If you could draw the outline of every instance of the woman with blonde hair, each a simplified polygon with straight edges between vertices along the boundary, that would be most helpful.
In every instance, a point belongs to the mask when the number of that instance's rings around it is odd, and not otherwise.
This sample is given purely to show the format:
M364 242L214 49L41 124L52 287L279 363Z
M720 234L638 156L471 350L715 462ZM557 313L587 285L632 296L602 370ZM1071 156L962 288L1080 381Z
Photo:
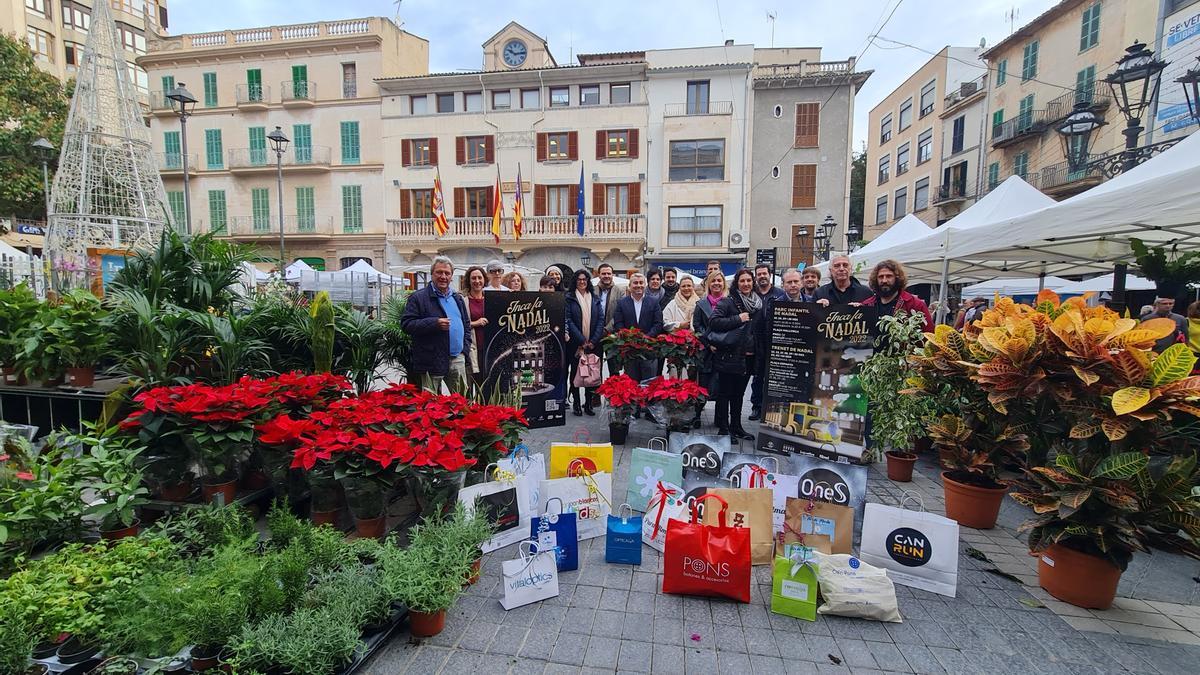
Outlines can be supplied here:
M525 291L527 290L524 276L515 271L511 271L503 276L502 281L503 286L511 291Z
M693 331L706 347L701 354L698 376L699 384L709 390L709 400L716 400L716 374L712 364L712 356L715 349L706 340L709 323L719 301L726 295L726 280L720 270L708 272L703 283L704 297L698 297L693 311L691 323ZM699 406L693 422L693 429L701 426L700 415L704 406Z

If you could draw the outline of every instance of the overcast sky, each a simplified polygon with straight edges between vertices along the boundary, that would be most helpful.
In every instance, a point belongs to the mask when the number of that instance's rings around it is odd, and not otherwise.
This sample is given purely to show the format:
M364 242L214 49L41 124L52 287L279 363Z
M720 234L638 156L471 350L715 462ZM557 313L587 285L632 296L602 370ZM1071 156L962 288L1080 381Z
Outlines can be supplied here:
M584 2L571 0L403 0L398 12L405 29L430 41L430 67L433 72L480 68L481 43L513 19L546 39L558 63L570 63L572 54L723 44L726 39L770 47L772 29L766 13L774 13L774 46L821 46L824 60L842 60L864 52L857 69L875 71L856 99L855 149L862 146L869 110L931 56L919 50L878 41L868 47L868 37L899 2L898 8L878 34L934 53L947 44L966 47L978 45L981 38L993 45L1011 32L1005 13L1016 7L1018 28L1055 4L1054 0L615 0ZM177 34L368 16L396 17L396 3L384 0L170 0L170 33Z

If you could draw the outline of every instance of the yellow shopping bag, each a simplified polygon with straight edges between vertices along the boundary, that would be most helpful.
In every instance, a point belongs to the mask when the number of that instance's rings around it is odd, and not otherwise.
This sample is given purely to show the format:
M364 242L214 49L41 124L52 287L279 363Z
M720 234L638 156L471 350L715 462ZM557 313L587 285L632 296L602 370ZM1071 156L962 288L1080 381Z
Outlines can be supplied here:
M573 442L552 443L550 449L549 479L575 476L581 468L591 473L603 472L611 474L613 470L613 447L611 443L586 443L591 438L586 429L577 429Z

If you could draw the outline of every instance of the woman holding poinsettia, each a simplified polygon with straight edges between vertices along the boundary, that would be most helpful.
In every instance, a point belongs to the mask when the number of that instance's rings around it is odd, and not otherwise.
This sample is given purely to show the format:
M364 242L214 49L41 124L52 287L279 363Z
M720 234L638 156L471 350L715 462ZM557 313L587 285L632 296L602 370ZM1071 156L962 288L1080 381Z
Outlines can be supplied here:
M713 357L714 369L717 373L717 396L716 425L720 434L732 436L731 442L737 444L739 439L753 441L755 437L742 428L742 409L745 392L751 374L756 370L755 337L764 314L762 300L754 291L754 280L752 271L744 268L735 273L732 293L718 302L708 325L707 343L714 348Z

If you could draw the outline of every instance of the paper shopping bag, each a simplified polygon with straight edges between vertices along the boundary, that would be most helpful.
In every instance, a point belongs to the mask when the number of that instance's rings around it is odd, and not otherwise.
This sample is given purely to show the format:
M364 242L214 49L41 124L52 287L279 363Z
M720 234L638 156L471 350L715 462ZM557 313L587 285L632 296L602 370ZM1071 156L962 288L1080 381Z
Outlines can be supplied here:
M701 524L695 505L691 508L691 519L687 522L673 520L669 522L663 556L663 593L723 597L746 603L750 602L751 562L749 529L730 527L726 521L727 505L719 495L706 494L696 501L713 500L720 504L717 527Z
M667 525L672 520L686 521L688 509L687 502L683 488L677 485L660 482L656 485L654 494L650 498L645 516L642 520L642 542L660 552L664 550Z
M558 571L569 571L578 569L578 546L577 515L573 512L564 510L564 504L560 497L547 501L543 515L531 519L531 530L530 539L536 543L539 551L554 551ZM557 502L557 512L550 511L550 502Z
M613 448L611 443L599 443L595 444L583 442L589 439L588 431L581 428L576 431L575 440L568 443L552 443L550 449L550 457L549 478L553 479L567 477L573 475L573 465L578 464L574 469L582 468L594 474L602 472L611 474L613 470Z
M493 525L495 534L481 546L484 554L525 539L529 526L531 515L528 505L528 478L497 470L492 474L498 479L461 488L457 499L465 505L469 513L474 513L477 503L484 511L487 520Z
M546 458L544 454L531 454L527 446L519 443L513 450L509 457L500 459L496 463L500 469L527 478L529 514L534 515L539 513L543 504L540 493L540 482L547 479L547 473Z
M606 516L612 512L612 500L611 473L592 473L584 470L579 476L547 480L541 482L541 493L547 502L556 498L563 500L564 511L574 512L577 517L577 537L579 541L604 536L606 529Z
M847 554L826 555L816 551L815 555L818 561L817 578L823 602L818 608L818 613L889 622L902 622L894 586L886 571Z
M815 622L817 605L817 580L816 563L812 550L799 546L799 550L790 557L779 556L774 559L773 570L773 581L770 608L771 612Z
M501 603L506 611L535 602L558 596L559 592L558 574L553 551L540 551L534 542L524 541L520 547L520 557L514 560L504 561L502 565L502 578L504 586L504 596Z
M786 500L786 516L783 530L778 536L778 542L782 545L793 543L801 543L822 553L850 553L852 549L854 510L849 507L801 498L792 498Z
M772 527L775 533L782 533L786 514L786 502L788 497L798 497L799 476L781 473L778 458L770 455L760 456L752 455L734 454L725 456L723 471L736 487L759 488L768 488L772 489L773 509Z
M681 456L666 450L666 441L660 438L651 438L648 448L635 447L632 451L628 486L625 500L635 511L646 512L649 500L659 482L682 486L682 469Z
M931 513L894 507L876 503L867 503L865 512L860 552L860 558L864 561L887 570L892 580L897 583L953 597L957 594L959 526L956 521Z
M774 557L774 544L772 526L772 492L768 489L757 488L753 489L711 488L706 492L721 497L727 505L728 511L725 517L731 527L749 528L750 532L752 565L771 564ZM704 510L703 521L706 525L713 526L718 524L719 513L710 508Z
M696 475L705 475L715 478L722 477L722 464L724 455L730 452L730 436L693 434L672 434L669 438L669 451L680 455L685 477Z
M629 504L622 504L619 510L619 515L608 515L607 520L607 527L605 547L605 560L609 563L640 565L642 558L642 543L641 539L642 523L642 517L634 515L632 509Z

